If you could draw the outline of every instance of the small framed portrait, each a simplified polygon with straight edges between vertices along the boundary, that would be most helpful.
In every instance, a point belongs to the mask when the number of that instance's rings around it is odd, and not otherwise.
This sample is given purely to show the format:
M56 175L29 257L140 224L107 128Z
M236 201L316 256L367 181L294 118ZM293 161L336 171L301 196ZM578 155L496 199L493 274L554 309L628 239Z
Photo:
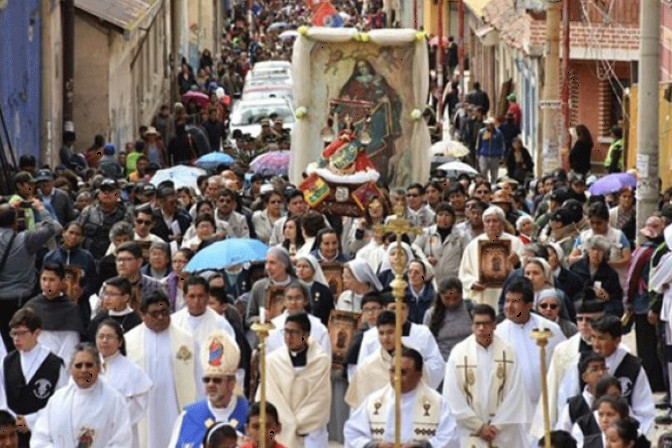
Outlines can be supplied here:
M267 319L269 320L283 313L284 307L284 287L282 286L273 285L268 288L266 308L267 312Z
M83 271L81 267L72 265L65 265L65 293L73 302L77 303L83 294L83 288L81 285L81 281L83 277Z
M510 266L509 259L511 248L511 240L486 241L484 240L478 243L479 255L478 261L479 265L479 282L487 287L494 288L502 287L510 271Z
M339 262L322 262L320 264L326 279L329 287L335 300L338 298L343 290L343 280L342 276L343 272L343 264Z
M358 327L361 316L361 313L339 310L332 310L329 319L328 329L330 337L332 352L332 359L334 363L341 364L345 361L346 354L353 336Z

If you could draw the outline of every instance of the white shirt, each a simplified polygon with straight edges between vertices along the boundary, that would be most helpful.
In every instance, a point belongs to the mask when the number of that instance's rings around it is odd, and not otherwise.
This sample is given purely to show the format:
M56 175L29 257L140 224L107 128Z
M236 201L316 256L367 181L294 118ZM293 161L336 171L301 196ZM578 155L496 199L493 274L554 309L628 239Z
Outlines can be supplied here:
M417 350L423 355L423 359L428 370L428 384L431 388L437 389L444 377L446 364L441 354L437 342L427 326L411 323L411 328L408 336L402 336L402 343ZM358 357L357 364L361 365L368 356L377 352L381 348L378 336L378 329L375 327L368 330L364 333L360 350Z
M39 417L32 433L30 444L31 448L55 448L76 447L86 441L92 441L91 445L82 445L93 448L130 448L132 441L131 426L129 420L129 413L125 400L118 392L101 380L97 380L94 385L86 389L79 388L74 382L56 392Z
M553 334L546 347L546 367L548 368L553 351L556 345L566 339L559 326L555 323L536 314L532 313L528 321L523 324L518 324L508 319L498 325L495 334L513 347L521 364L523 378L533 409L537 406L541 393L541 368L539 350L536 341L531 336L533 329L548 328Z
M75 331L50 331L42 330L38 337L38 342L50 351L61 358L67 366L69 364L73 355L75 346L80 342L80 335Z
M267 341L267 355L277 349L285 346L283 335L283 331L286 320L289 315L288 311L285 311L271 320L275 328L270 331ZM320 319L308 313L311 326L310 335L310 340L320 345L324 352L331 356L331 343L328 331Z

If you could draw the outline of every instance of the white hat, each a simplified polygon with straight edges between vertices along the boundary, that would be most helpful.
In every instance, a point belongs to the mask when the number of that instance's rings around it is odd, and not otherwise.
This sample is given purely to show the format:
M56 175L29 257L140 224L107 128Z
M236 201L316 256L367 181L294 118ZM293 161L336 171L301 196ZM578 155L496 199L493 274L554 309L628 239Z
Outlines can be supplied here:
M219 331L210 334L201 348L201 361L204 375L227 376L233 376L236 374L240 360L240 351L235 341L226 333Z

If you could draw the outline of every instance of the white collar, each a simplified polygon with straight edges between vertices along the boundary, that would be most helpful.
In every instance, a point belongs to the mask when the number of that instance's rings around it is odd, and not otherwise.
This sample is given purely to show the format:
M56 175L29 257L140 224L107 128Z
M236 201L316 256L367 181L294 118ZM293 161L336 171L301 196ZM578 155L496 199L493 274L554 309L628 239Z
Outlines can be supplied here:
M133 309L128 305L125 309L121 311L109 310L108 313L109 316L124 316L132 313Z

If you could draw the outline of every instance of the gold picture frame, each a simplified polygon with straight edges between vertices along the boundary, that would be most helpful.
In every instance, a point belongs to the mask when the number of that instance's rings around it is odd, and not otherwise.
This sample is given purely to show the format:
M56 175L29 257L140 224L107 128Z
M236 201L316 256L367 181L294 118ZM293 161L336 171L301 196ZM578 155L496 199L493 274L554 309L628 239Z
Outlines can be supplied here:
M320 265L322 269L330 290L335 300L337 300L343 290L343 264L339 262L321 262Z
M345 361L345 357L355 332L360 324L361 313L339 310L332 310L329 318L328 327L332 351L332 360L334 363L341 364Z
M511 241L502 239L495 241L488 241L482 240L478 242L478 248L479 283L490 288L501 288L504 284L510 272L510 267L509 258L511 251Z

